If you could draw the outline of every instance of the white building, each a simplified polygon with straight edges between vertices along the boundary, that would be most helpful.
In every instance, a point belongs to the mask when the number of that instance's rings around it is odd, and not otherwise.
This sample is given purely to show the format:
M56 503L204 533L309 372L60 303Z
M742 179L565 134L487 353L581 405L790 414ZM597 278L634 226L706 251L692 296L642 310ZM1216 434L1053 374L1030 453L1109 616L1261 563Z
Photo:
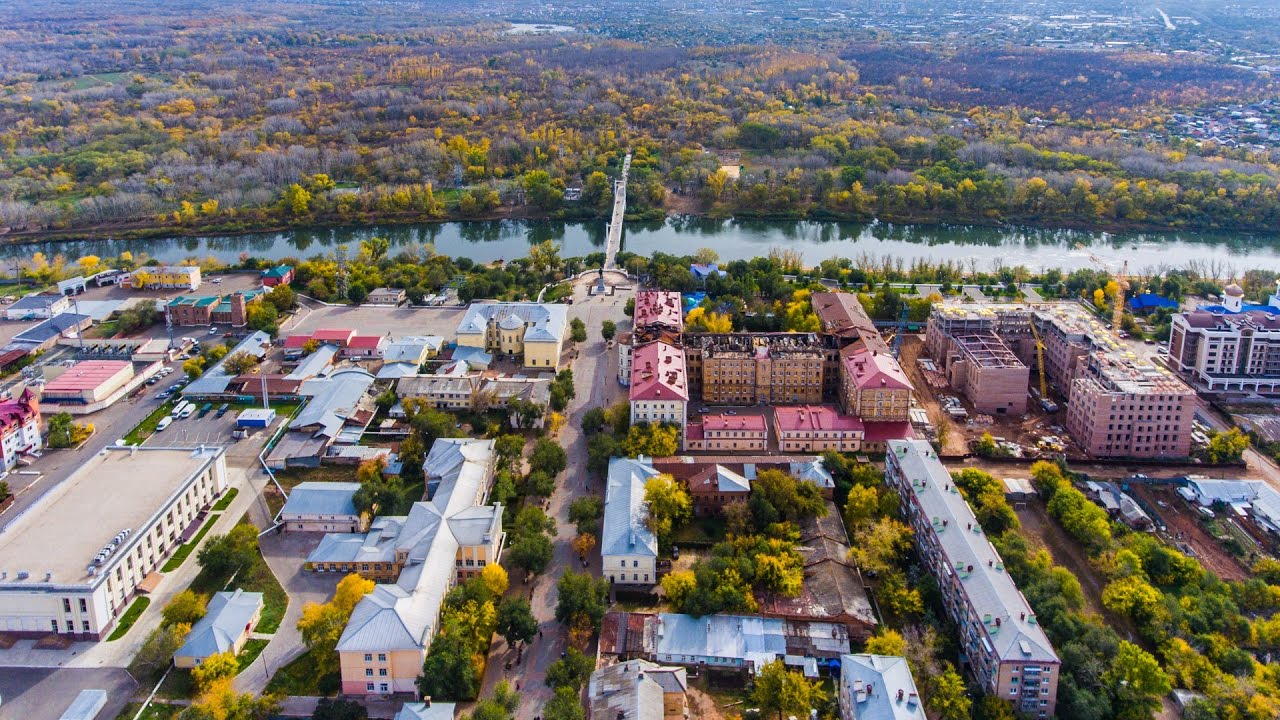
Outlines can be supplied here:
M645 459L613 458L609 463L601 541L602 569L603 577L616 584L651 586L657 581L656 568L658 545L656 537L646 524L647 506L644 500L644 488L646 481L660 473Z
M73 303L70 298L61 294L35 294L24 296L5 308L5 317L9 320L47 319L67 311Z
M159 581L158 570L186 533L202 520L201 515L227 487L224 453L221 447L181 448L138 447L124 448L108 447L82 464L76 471L0 533L0 632L37 638L51 632L94 641L108 633L143 584L150 586Z
M357 482L303 482L292 489L281 512L280 521L288 531L356 533L363 530L362 518L354 503L354 497L361 484Z
M1171 366L1186 376L1198 387L1209 392L1227 392L1273 394L1280 393L1280 280L1276 292L1270 297L1267 306L1243 303L1243 292L1236 285L1228 286L1222 305L1203 307L1192 312L1178 314L1173 317L1168 358Z

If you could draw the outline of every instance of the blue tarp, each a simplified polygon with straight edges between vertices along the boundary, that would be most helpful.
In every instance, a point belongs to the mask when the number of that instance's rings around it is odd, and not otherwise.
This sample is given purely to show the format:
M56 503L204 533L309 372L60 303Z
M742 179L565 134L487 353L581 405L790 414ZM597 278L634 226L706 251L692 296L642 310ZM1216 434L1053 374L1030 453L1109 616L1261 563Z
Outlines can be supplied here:
M1149 312L1158 309L1172 309L1176 310L1179 306L1177 302L1152 293L1145 293L1131 297L1128 304L1133 312Z

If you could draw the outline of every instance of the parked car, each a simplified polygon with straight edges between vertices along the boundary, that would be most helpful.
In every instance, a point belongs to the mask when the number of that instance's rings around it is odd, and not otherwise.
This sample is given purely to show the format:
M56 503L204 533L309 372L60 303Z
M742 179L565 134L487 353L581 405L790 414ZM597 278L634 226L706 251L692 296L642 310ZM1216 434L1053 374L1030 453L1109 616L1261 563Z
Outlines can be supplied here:
M171 425L174 420L172 416L166 416L160 420L156 427L156 432L161 432Z
M214 417L220 418L228 411L229 407L229 403L223 403L218 407Z

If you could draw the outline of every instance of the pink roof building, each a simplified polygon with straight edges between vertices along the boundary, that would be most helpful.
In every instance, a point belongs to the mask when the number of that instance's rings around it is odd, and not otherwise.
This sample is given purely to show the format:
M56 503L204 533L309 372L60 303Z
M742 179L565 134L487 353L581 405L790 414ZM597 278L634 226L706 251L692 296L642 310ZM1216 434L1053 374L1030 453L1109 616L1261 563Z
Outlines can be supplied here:
M869 422L898 422L907 420L913 392L912 386L897 360L890 354L874 350L865 350L855 345L841 353L841 385L840 400L842 409Z
M844 361L854 384L860 389L881 388L911 390L912 386L899 364L891 355L870 351L845 356Z
M664 326L678 332L683 330L683 317L681 293L672 291L641 291L636 294L634 322L635 327L640 328L652 325Z
M632 402L641 401L672 400L685 401L689 400L686 368L684 354L682 350L660 342L654 342L639 347L633 352L632 375L632 384L630 390L630 398Z
M855 452L861 450L864 432L864 424L858 417L842 414L833 407L826 405L802 405L798 406L778 406L774 408L774 422L780 449L784 452L822 452L828 450L843 452Z

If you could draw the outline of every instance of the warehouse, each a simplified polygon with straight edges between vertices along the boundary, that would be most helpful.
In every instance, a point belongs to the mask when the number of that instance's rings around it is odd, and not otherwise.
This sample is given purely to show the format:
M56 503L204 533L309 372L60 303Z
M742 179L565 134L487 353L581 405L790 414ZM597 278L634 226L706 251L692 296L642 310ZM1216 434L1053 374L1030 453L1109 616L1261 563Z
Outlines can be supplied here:
M101 401L128 385L135 375L133 364L129 361L117 360L91 360L78 362L66 369L55 377L48 380L43 389L42 402L47 403L90 405Z

